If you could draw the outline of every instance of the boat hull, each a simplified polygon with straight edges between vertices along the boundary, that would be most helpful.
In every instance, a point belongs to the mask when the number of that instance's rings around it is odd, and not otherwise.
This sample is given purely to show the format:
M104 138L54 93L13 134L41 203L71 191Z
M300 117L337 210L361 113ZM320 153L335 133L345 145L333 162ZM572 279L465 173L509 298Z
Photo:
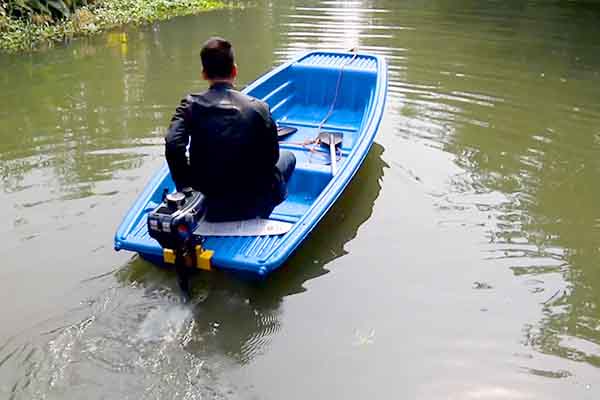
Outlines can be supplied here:
M249 85L243 92L268 102L277 124L296 128L294 133L280 139L280 149L295 153L297 166L288 185L288 198L275 208L269 219L293 223L292 228L284 235L263 236L205 237L204 247L214 251L212 262L213 268L232 271L244 277L263 278L283 264L314 228L341 194L361 165L373 142L383 113L387 88L387 71L385 61L381 56L362 53L328 52L310 52L280 66ZM175 190L166 162L149 182L125 217L115 235L115 249L132 251L153 262L160 263L162 259L162 247L147 234L146 217L161 201L163 190ZM328 149L312 142L320 131L339 133L343 139L340 147L337 173L332 176Z

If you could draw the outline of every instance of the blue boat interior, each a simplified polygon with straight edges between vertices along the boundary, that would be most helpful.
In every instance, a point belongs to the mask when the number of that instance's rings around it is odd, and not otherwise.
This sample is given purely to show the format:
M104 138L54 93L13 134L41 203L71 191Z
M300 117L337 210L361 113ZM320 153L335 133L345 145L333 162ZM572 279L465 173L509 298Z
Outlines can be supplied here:
M289 183L287 199L275 208L270 218L287 222L296 223L304 217L330 184L332 180L329 151L328 147L314 142L320 131L341 133L343 137L337 160L339 171L343 170L355 147L360 141L364 126L372 117L374 104L376 100L379 67L378 58L363 54L314 52L281 67L252 83L243 91L269 104L274 119L278 125L298 128L293 134L281 138L280 149L294 152L297 160L296 168ZM295 234L293 229L285 235L256 237L206 237L205 247L215 251L213 262L219 267L251 270L260 264L270 270L278 266L285 260L271 257L288 235ZM132 218L129 225L116 234L121 248L137 251L145 257L162 256L162 250L148 234L146 226L146 214L160 203L164 187L171 191L175 188L166 168L161 171L149 185L148 192L140 197L139 211L131 210Z
M342 57L324 54L316 54L291 65L264 84L250 90L248 94L266 101L270 106L273 117L279 125L297 128L296 132L280 141L280 149L294 152L297 160L297 166L289 185L289 197L275 209L271 218L292 222L297 221L306 211L332 178L329 153L326 146L308 144L318 136L320 123L324 122L321 131L342 133L342 141L338 163L339 168L343 168L343 163L352 150L363 121L369 112L369 107L373 102L376 80L376 64L374 59ZM340 78L341 67L344 68Z

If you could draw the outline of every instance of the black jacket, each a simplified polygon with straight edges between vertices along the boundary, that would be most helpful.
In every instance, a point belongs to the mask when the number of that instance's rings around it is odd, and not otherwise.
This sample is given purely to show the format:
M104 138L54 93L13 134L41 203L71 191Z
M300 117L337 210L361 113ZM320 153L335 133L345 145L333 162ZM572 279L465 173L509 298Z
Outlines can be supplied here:
M278 178L275 165L279 157L279 149L277 129L266 103L234 90L232 86L226 83L217 83L203 93L189 95L182 100L173 117L165 139L166 143L165 154L173 179L178 189L188 186L200 191L213 202L227 203L232 207L242 207L263 198L275 195ZM186 148L189 142L189 162L186 154Z

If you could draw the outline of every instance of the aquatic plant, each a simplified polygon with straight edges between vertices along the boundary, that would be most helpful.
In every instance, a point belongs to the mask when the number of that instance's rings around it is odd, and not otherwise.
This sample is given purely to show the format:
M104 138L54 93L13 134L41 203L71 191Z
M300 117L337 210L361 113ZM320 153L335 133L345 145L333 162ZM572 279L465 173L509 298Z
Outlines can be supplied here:
M96 1L86 0L62 0L65 6L68 13L58 18L46 7L45 12L40 13L38 8L21 6L17 7L16 4L34 3L34 0L10 0L6 2L0 2L0 51L12 52L26 50L34 50L42 46L64 41L74 36L88 35L126 24L141 24L181 15L188 15L211 9L225 7L224 3L218 0L101 0ZM35 0L39 3L47 3L61 0L51 0L47 1ZM77 8L76 4L85 4L81 7Z
M42 21L47 19L42 17L48 17L52 20L67 17L78 8L85 6L94 1L82 0L7 0L4 2L4 9L9 16L18 17L28 17Z

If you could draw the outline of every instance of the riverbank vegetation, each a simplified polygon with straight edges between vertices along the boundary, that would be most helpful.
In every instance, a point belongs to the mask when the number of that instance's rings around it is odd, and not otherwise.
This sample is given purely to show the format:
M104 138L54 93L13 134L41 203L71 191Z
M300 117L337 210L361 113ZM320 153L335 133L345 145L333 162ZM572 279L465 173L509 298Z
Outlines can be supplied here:
M63 0L0 0L0 51L13 52L25 50L32 50L66 40L75 36L94 34L124 24L140 24L169 18L175 16L192 14L211 9L223 7L223 3L218 0Z

